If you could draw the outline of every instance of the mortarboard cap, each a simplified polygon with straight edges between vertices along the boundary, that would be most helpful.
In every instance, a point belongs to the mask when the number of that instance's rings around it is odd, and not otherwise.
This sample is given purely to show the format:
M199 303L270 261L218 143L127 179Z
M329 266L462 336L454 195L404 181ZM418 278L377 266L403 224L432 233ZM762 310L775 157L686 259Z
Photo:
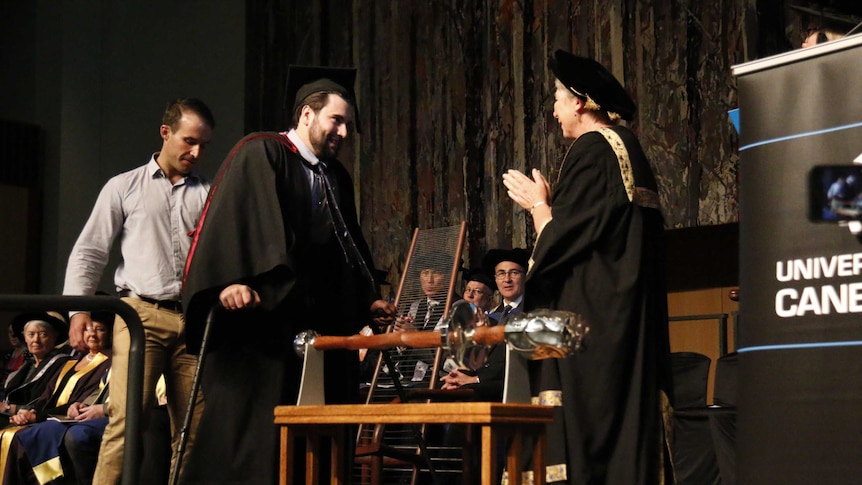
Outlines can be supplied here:
M106 326L107 328L112 329L115 321L116 314L110 311L104 310L91 312L91 320L99 322Z
M493 291L496 289L496 284L491 276L483 268L479 268L473 270L468 274L464 280L466 282L475 281L483 284Z
M531 255L530 252L522 248L515 248L513 249L493 249L489 250L483 259L482 266L492 275L496 267L500 262L507 261L516 263L526 270L528 267L529 259Z
M549 61L549 66L558 80L576 95L594 102L588 108L617 114L622 119L631 120L635 111L636 107L633 101L620 83L607 69L595 60L578 56L562 50L557 50L554 56Z
M13 318L11 324L14 334L20 339L24 339L23 332L25 325L32 321L39 321L49 325L54 328L57 333L56 343L64 342L68 337L68 326L64 318L58 312L50 311L39 311L35 312L28 312L22 313Z
M353 68L343 68L316 66L303 66L291 65L288 69L284 107L291 107L291 112L295 111L308 96L320 92L335 92L350 102L354 109L354 120L356 131L360 133L359 114L354 87L357 69Z

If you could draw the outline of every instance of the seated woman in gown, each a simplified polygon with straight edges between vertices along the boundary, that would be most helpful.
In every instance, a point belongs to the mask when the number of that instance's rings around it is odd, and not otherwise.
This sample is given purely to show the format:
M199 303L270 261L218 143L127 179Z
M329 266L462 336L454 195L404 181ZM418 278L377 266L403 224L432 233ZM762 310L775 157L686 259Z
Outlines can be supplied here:
M99 439L106 423L101 399L106 391L111 361L111 339L114 314L93 312L92 323L85 328L84 336L89 352L73 362L68 360L40 397L21 407L10 419L11 423L19 427L4 430L15 434L12 438L2 440L10 443L3 469L2 484L44 484L65 475L61 457L64 440L67 434L82 434L90 439ZM77 476L92 476L92 470L74 469Z
M4 401L0 402L0 413L11 415L16 414L20 407L29 403L41 395L69 357L57 348L56 344L65 341L68 335L68 327L63 317L57 312L27 312L14 317L11 325L14 333L25 340L30 356L18 370L9 375L6 385L7 394Z

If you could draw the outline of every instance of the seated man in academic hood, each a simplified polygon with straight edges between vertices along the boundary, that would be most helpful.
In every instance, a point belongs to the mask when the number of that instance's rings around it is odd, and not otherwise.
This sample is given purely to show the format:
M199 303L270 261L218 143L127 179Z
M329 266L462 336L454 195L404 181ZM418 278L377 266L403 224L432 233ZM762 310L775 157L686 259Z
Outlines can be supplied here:
M482 401L500 402L502 398L505 368L505 344L498 344L487 348L481 346L469 350L466 356L466 367L451 369L439 379L443 382L441 389L471 389L475 392L473 400ZM486 313L486 319L478 321L477 325L497 325L497 321L487 315L493 305L494 285L493 279L484 271L480 269L472 272L467 278L464 295L464 299L474 304L482 311Z

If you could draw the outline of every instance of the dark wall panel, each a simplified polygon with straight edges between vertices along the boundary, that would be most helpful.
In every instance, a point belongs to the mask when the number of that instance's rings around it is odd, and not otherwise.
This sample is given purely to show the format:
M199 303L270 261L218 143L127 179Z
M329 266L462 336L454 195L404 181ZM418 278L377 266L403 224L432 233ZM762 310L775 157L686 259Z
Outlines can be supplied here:
M379 267L398 274L413 227L438 227L467 221L466 265L476 264L488 248L532 245L534 238L531 219L508 200L500 177L506 170L538 168L552 181L567 145L552 114L553 78L546 61L558 47L598 59L622 81L640 108L630 126L637 132L656 171L668 229L735 223L738 217L737 138L726 112L736 106L736 86L729 69L734 65L791 45L786 33L799 34L787 0L780 2L765 31L758 30L760 3L776 4L766 0L701 0L613 1L550 0L328 1L254 0L249 10L249 32L255 39L248 67L259 78L260 93L249 87L249 130L267 128L280 117L280 86L287 63L325 63L359 68L358 91L363 131L344 158L354 171L362 222Z

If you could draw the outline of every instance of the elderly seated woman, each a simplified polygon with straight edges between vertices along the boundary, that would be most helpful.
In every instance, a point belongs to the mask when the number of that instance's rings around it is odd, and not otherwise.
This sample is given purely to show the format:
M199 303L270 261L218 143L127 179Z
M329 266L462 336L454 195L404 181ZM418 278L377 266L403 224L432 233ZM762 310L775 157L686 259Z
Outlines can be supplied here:
M57 348L56 344L67 339L68 327L63 317L57 312L28 312L16 316L11 323L13 332L20 338L25 340L30 357L18 370L9 375L6 384L7 393L4 401L0 402L0 412L11 416L18 411L19 407L27 404L42 395L48 384L52 381L69 357Z
M16 414L10 418L10 422L19 427L7 429L3 433L15 433L10 439L4 437L3 442L10 443L3 469L2 484L47 483L65 475L60 458L66 433L81 434L96 438L100 437L106 423L101 399L106 390L111 361L111 339L114 315L110 313L92 313L92 323L85 328L84 335L89 352L76 360L66 362L42 395L26 405L21 405ZM92 475L92 470L76 470L76 474L81 476Z

